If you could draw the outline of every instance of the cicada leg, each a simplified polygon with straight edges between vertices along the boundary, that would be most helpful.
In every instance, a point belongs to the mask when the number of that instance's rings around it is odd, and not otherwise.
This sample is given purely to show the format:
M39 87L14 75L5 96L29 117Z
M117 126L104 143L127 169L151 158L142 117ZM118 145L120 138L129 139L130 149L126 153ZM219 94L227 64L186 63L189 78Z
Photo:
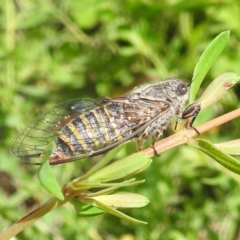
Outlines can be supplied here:
M200 133L194 126L193 128L193 124L197 116L201 109L201 106L199 102L195 102L193 103L187 107L183 113L181 118L183 119L187 119L187 123L186 121L185 126L186 128L189 127L193 129L194 129L197 134L198 137L200 134Z
M158 129L154 135L152 137L152 142L151 146L154 152L154 156L158 156L158 157L160 156L157 151L155 147L155 144L158 138L162 133L162 129ZM141 137L142 138L137 139L137 147L135 151L136 152L140 151L141 149L142 144L144 140L146 140L149 136L150 135L146 132L144 132Z
M137 139L137 146L135 150L135 152L137 152L141 150L142 142L143 144L143 139L141 138L142 139Z
M154 156L160 157L160 153L159 155L155 147L155 144L159 136L162 134L163 130L163 128L162 130L161 128L157 130L155 134L152 138L152 142L151 147L152 147L154 152Z
M135 152L137 152L141 150L142 145L145 139L146 140L149 136L150 135L146 132L144 132L137 140L137 146Z

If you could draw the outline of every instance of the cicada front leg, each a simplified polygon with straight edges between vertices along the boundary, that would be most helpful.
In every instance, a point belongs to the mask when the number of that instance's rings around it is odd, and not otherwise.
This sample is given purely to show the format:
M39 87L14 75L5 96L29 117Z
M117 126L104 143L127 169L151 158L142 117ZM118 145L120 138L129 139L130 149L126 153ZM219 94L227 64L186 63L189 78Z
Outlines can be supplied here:
M197 116L201 109L201 104L199 102L195 102L193 103L186 108L181 117L181 118L185 120L186 118L187 122L185 124L186 129L188 127L189 127L193 129L194 129L197 134L198 137L200 134L200 132L194 127L193 126L193 124Z

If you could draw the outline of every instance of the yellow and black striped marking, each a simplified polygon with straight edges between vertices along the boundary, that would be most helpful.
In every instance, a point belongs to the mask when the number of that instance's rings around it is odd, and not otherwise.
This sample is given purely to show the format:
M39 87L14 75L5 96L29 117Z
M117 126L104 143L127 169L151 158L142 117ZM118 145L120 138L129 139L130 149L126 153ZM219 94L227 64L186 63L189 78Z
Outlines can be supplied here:
M111 108L111 106L103 106L90 111L85 113L81 114L70 122L65 125L61 130L57 140L58 150L62 151L68 154L74 154L90 152L90 151L102 148L111 144L122 140L122 137L118 125L113 122L113 118L110 113L107 107Z
M112 116L110 114L108 109L106 108L108 107L102 107L101 110L103 111L101 115L101 116L105 116L106 118L107 124L109 125L110 131L108 133L111 140L115 139L115 141L120 141L122 138L122 136L121 136L119 131L116 125L112 120Z

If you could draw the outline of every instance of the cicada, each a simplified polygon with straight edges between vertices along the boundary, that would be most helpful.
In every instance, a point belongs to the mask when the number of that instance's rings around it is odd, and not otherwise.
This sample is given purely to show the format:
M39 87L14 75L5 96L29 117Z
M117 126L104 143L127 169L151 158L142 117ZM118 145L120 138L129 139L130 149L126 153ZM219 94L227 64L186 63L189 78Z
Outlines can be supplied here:
M41 115L19 134L12 145L11 152L25 162L35 164L40 164L47 147L51 142L55 142L55 147L49 159L50 165L59 164L73 161L101 154L130 139L137 139L139 148L146 138L151 138L153 146L157 138L161 136L163 132L167 127L172 118L183 119L192 118L190 126L191 126L199 110L189 108L184 111L185 105L189 97L189 85L178 78L169 78L161 82L146 84L135 88L126 95L127 96L114 98L105 97L98 99L75 99L63 102L49 109Z

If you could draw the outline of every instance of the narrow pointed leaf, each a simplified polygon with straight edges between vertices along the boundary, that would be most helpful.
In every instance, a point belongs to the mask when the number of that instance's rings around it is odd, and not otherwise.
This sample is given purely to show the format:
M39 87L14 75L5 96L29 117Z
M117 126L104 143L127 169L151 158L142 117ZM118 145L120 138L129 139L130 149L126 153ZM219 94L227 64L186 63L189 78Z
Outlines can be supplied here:
M90 182L105 182L121 178L135 174L136 174L144 170L149 166L152 161L150 157L147 154L140 152L133 154L123 159L119 160L104 168L89 177L88 180Z
M75 209L76 213L77 216L84 217L90 217L100 215L104 213L105 213L105 211L96 207L80 202L79 199L73 198L72 200L71 198L71 203L72 203Z
M240 77L238 74L230 72L228 72L222 74L212 81L210 85L207 88L199 99L198 101L201 102L201 108L203 109L213 104L219 100L225 94L228 89L232 87L239 81Z
M100 202L96 201L95 201L94 205L99 208L102 209L111 214L122 219L135 223L147 224L147 222L144 222L131 217L123 213L112 207L106 205Z
M212 66L215 62L222 51L228 42L229 41L230 31L227 31L220 33L208 46L202 54L194 70L193 77L193 82L191 86L190 99L190 103L193 103L199 88L201 84L207 73Z
M81 212L77 214L77 216L84 217L91 217L101 215L106 213L105 211L101 209L90 205L86 205L85 208L84 206Z
M116 155L121 150L129 143L128 141L120 145L108 152L107 153L102 159L85 174L78 179L82 179L81 180L88 178L91 175L96 172L100 169L102 168L110 162Z
M63 195L56 179L49 164L49 158L51 154L54 147L54 144L49 144L48 148L47 148L43 158L42 160L42 164L38 171L38 176L39 180L44 188L50 193L52 194L60 200L64 200L64 196Z
M230 155L233 155L240 156L240 139L235 139L237 140L234 140L226 142L215 144L213 145L222 151Z
M145 180L135 181L135 179L130 179L130 180L122 182L123 183L117 183L117 186L115 185L116 183L110 183L110 185L113 184L112 186L101 190L97 192L92 193L88 193L88 197L93 197L106 194L105 195L109 194L108 195L114 191L121 187L126 187L138 185L145 182Z
M195 147L199 149L206 154L215 160L220 164L228 169L233 172L240 174L240 161L237 159L223 152L216 147L214 145L207 141L202 139L196 139L198 140L189 141L188 144Z
M75 191L77 191L81 190L81 191L85 190L85 191L90 189L93 188L98 188L113 187L117 189L117 188L124 187L133 186L141 183L145 180L138 181L134 181L134 179L130 182L131 181L126 181L118 183L101 183L95 182L97 183L92 182L88 183L89 182L85 183L75 183L71 185L71 189Z
M147 198L144 196L139 194L129 193L117 193L119 194L103 195L93 197L93 199L106 205L109 206L116 208L139 208L147 205L149 202L148 198Z

